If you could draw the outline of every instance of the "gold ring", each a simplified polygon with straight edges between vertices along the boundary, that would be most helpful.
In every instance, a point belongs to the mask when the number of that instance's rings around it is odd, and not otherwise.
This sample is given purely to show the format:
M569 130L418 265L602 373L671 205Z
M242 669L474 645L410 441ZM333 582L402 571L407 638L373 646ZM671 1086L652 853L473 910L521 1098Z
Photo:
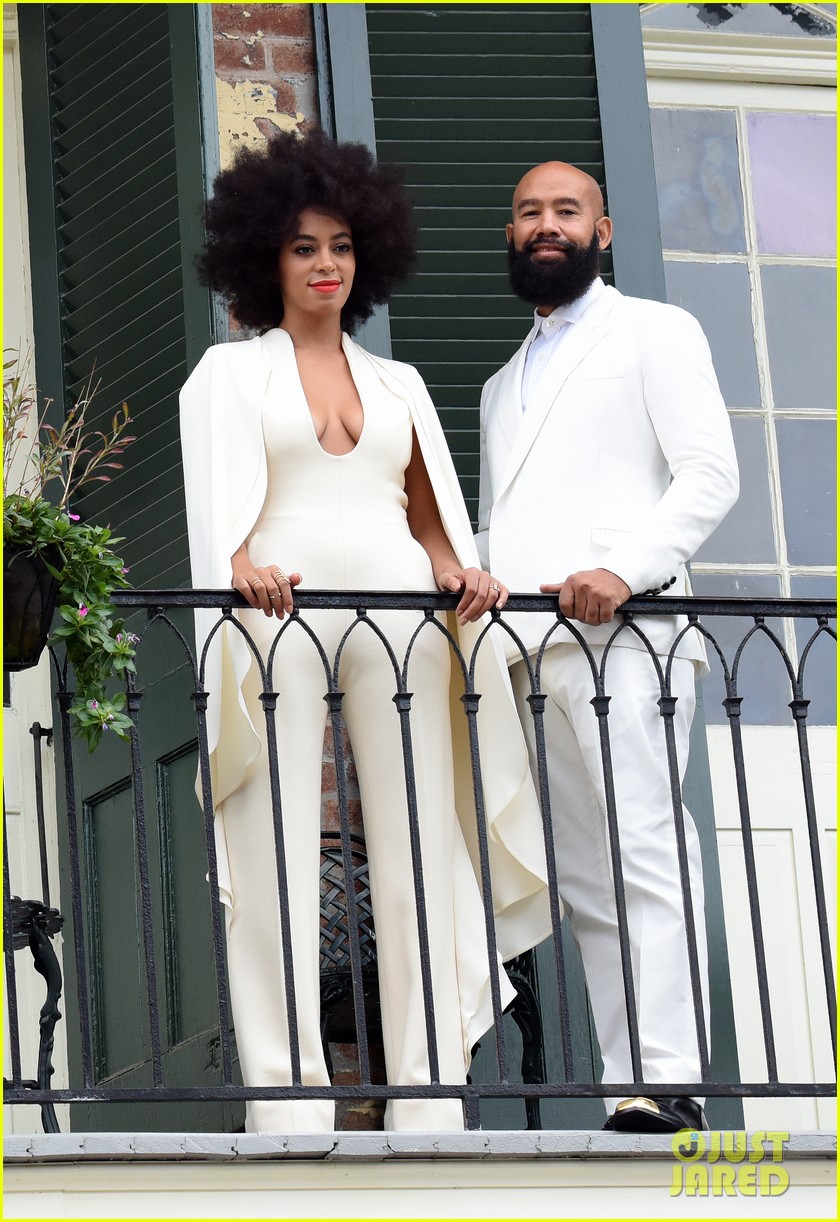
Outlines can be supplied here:
M489 587L497 592L500 592L501 588L499 584L491 582Z
M264 585L264 583L260 577L258 576L253 577L255 578L249 579L249 583L252 587L252 588L258 585Z
M287 575L283 571L279 569L272 573L273 578L278 584L282 581L288 581Z

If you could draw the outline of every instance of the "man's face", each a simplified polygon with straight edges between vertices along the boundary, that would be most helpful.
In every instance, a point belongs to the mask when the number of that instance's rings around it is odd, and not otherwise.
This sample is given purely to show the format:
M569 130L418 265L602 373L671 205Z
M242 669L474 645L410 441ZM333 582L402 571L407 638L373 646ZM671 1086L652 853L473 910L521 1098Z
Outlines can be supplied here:
M511 280L515 292L538 306L541 313L548 313L557 306L569 304L583 294L598 274L599 252L610 244L612 230L611 222L604 216L599 189L589 176L572 166L553 162L533 168L520 182L514 195L512 223L507 226Z

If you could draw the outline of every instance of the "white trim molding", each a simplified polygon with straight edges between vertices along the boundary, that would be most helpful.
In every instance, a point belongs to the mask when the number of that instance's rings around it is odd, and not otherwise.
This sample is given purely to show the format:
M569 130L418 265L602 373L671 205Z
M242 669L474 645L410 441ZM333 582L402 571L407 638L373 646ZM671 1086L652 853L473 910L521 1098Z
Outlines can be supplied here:
M3 25L4 45L16 44L18 40L17 4L3 4Z
M806 42L799 38L643 28L645 66L648 77L671 77L764 82L835 87L837 72L837 39L824 39Z

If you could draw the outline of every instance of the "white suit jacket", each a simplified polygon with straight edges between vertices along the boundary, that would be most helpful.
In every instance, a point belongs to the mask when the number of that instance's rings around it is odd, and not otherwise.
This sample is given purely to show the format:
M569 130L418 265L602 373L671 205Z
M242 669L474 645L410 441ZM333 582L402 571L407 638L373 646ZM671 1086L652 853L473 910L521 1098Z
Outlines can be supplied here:
M562 581L573 572L601 567L620 575L634 594L667 592L675 596L690 593L684 564L718 525L738 496L738 473L731 428L712 365L707 341L697 321L680 308L624 295L606 285L563 339L542 381L543 396L522 413L521 388L525 357L533 331L510 361L485 384L481 402L481 473L478 544L486 564L514 592L537 592L541 583ZM638 621L657 653L666 654L686 622L682 617L651 617ZM518 615L510 622L533 652L552 622L544 615ZM690 630L675 651L705 669L705 652L698 632ZM575 626L590 643L606 643L618 624ZM625 629L615 643L644 649L635 634ZM551 641L572 639L563 629Z
M196 589L229 589L232 555L250 533L261 512L267 489L267 471L261 412L272 368L293 367L294 351L289 333L276 328L255 339L216 345L207 351L181 391L181 435L192 576ZM479 733L499 948L504 960L539 942L550 933L542 823L501 647L495 639L486 641L478 655L475 686L482 693ZM239 633L231 626L214 636L207 658L208 734L215 807L240 785L246 768L259 752L258 740L241 697L241 684L253 660ZM369 361L389 388L408 404L443 522L458 559L465 567L479 563L466 509L440 422L419 373L410 366L372 356L344 335L343 343L349 362ZM457 666L453 663L452 720L455 744L456 806L475 869L479 864L467 722L459 698L465 689ZM451 614L449 626L468 662L482 625L459 627ZM219 613L199 610L195 614L199 656Z

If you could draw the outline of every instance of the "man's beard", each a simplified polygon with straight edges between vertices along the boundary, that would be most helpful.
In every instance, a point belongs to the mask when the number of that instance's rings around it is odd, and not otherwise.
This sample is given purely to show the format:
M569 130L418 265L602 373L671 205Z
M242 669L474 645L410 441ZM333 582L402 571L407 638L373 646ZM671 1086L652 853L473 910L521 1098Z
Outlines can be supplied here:
M598 275L600 251L598 231L593 229L593 235L588 247L559 239L553 240L556 245L567 252L565 257L542 262L533 259L531 252L535 243L546 244L545 237L526 243L522 250L517 250L511 238L508 244L508 267L511 285L517 295L533 305L553 308L570 305L584 294Z

